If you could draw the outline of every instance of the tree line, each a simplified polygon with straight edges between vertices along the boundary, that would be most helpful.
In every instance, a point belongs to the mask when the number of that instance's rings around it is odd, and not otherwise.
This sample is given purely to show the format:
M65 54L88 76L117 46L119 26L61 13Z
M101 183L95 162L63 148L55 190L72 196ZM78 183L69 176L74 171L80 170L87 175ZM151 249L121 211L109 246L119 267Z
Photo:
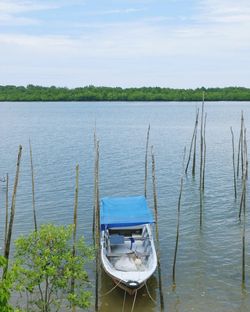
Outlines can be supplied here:
M45 87L32 85L25 86L17 86L7 85L5 86L0 86L0 101L200 101L204 91L206 101L250 101L250 88L238 87L212 88L207 88L203 87L194 89L178 89L154 87L128 88L112 87L104 87L88 86L75 88L71 89L66 87L57 87L53 86L49 87Z

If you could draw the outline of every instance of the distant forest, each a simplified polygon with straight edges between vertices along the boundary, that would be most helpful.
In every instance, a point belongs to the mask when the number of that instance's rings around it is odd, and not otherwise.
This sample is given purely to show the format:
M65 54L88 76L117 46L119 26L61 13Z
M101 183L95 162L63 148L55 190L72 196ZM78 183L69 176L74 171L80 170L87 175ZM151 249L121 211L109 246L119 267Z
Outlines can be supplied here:
M47 87L28 85L27 87L21 86L10 86L0 86L0 101L201 101L203 92L204 92L206 101L250 101L250 88L237 87L215 88L182 89L178 89L154 87L128 88L112 87L102 87L88 86L71 89L64 87L54 87L56 86Z

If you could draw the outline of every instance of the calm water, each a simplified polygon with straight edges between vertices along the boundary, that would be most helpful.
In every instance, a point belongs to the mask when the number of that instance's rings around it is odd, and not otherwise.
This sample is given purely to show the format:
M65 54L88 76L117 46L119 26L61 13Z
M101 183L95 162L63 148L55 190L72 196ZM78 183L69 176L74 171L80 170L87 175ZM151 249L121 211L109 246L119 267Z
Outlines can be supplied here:
M32 229L32 206L28 140L32 142L35 171L37 215L39 223L52 222L59 224L68 224L73 217L75 166L78 162L80 166L79 221L78 231L91 243L91 229L93 198L93 131L95 123L100 143L100 186L101 196L121 196L143 194L144 184L144 167L145 145L147 126L151 124L151 143L154 147L156 160L161 256L166 311L172 312L201 311L207 312L218 311L225 312L250 310L250 236L249 221L246 227L247 252L246 257L246 291L241 291L241 234L242 228L237 218L239 204L234 200L230 125L238 138L239 132L241 110L244 110L247 129L250 121L250 103L223 103L207 103L205 109L207 113L207 156L206 181L203 228L199 228L199 178L193 179L190 174L185 178L181 212L180 238L176 274L177 288L173 292L171 284L172 265L175 242L177 208L183 152L184 146L189 147L193 129L197 103L0 103L0 177L9 172L11 185L13 185L18 145L22 144L23 148L20 181L17 197L15 225L15 237ZM148 283L150 293L157 303L152 302L144 289L139 292L134 311L159 311L159 297L156 274ZM123 291L116 289L109 295L101 298L101 311L114 312L122 310ZM4 183L1 183L0 231L1 247L3 243L4 197L5 192ZM103 275L101 290L103 294L113 286L110 280ZM125 311L131 311L132 298L128 298ZM149 203L152 207L151 183L149 181Z

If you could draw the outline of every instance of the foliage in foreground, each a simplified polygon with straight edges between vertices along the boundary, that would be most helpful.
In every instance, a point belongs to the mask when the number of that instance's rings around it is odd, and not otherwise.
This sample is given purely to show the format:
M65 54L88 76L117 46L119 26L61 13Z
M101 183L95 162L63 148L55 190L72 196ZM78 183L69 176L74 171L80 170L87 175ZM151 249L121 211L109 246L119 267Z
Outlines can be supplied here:
M73 226L68 227L49 225L42 225L39 230L25 237L20 237L15 243L16 246L15 259L18 272L15 283L15 287L21 294L27 296L27 311L40 311L44 312L64 310L71 305L74 305L84 309L89 307L91 294L87 289L89 284L87 273L84 268L85 263L92 258L92 249L86 245L82 238L76 242L76 254L72 254L72 240ZM72 287L72 279L74 279L74 287Z
M250 89L242 87L209 88L183 89L162 88L158 87L125 88L120 88L87 86L78 88L71 89L58 87L47 87L28 85L27 87L21 86L0 86L0 101L201 101L202 99L203 92L205 92L205 101L250 101Z
M10 306L9 302L11 294L11 289L13 282L13 274L8 273L6 277L3 280L0 276L0 311L3 312L11 312L15 310ZM6 264L6 259L2 256L0 256L0 266L1 272Z

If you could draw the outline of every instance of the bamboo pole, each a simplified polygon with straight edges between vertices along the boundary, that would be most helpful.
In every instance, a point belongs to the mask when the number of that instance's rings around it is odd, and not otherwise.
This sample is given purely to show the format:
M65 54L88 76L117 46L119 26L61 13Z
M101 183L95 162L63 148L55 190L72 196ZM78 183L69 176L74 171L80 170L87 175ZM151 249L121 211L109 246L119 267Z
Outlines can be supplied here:
M241 124L241 132L242 134L240 136L241 146L240 150L241 158L243 166L242 173L242 190L240 202L239 217L241 220L242 208L244 209L244 205L246 200L246 188L247 170L247 153L246 148L247 150L246 135L246 129L242 127L244 127L244 120L243 113L242 111Z
M100 276L99 272L100 268L100 219L99 198L99 141L96 141L96 148L95 175L95 241L96 261L96 271L95 292L95 311L99 311L99 280Z
M32 152L32 148L30 139L29 138L29 143L30 159L31 172L32 186L32 200L33 214L34 226L36 232L37 230L37 221L36 217L35 200L35 191L34 174L33 161Z
M248 153L247 149L248 151L247 146L247 141L245 138L245 163L246 167L245 170L246 168L245 173L246 181L248 178Z
M233 167L234 183L234 190L235 200L237 197L237 190L236 177L235 162L235 153L234 138L234 133L232 127L230 127L231 134L232 138L232 155Z
M244 220L243 225L242 242L242 287L244 290L245 286L245 280L246 282L245 273L245 222L246 224L245 219L245 203L244 205Z
M204 123L204 91L203 93L202 109L201 114L201 119L200 138L200 227L202 227L203 215L203 178L204 168L203 170L204 162L204 138L203 134L204 128L203 121Z
M79 166L77 163L76 168L76 172L75 189L74 208L73 225L74 223L73 234L73 241L72 254L73 258L75 257L76 253L76 239L77 225L77 221L78 203L79 183ZM75 280L76 279L72 278L71 285L71 290L72 294L74 294L75 286ZM72 311L75 312L76 310L76 308L74 304L72 306Z
M243 177L242 188L242 189L240 201L239 216L238 215L239 219L240 220L241 220L242 210L244 206L245 198L246 188L246 184L244 180L244 179Z
M10 218L8 227L7 236L4 253L4 255L7 261L6 262L6 266L4 267L3 274L3 278L5 278L8 270L8 265L10 250L11 241L12 233L13 226L15 213L16 197L17 190L19 178L20 165L22 152L22 146L20 145L17 159L16 172L14 186L12 196L12 201L11 205Z
M175 279L176 274L175 274L177 255L179 239L179 235L180 219L181 200L182 196L183 184L183 168L182 170L181 180L180 187L180 191L178 200L177 217L177 221L176 238L176 242L174 256L173 267L172 274L172 278L173 288L176 288L176 277ZM182 167L184 168L184 164L186 151L186 148L184 148L183 161Z
M202 178L203 172L203 151L204 147L203 128L204 110L204 91L203 93L203 100L202 104L201 119L200 137L200 190L202 193L202 186L203 176Z
M8 197L9 181L9 176L7 172L6 177L6 192L5 196L6 194L5 203L5 233L4 246L6 246L7 239L8 225Z
M194 142L193 157L192 173L193 178L195 176L196 164L196 153L197 133L198 126L199 112L199 107L197 110L196 120L197 124L195 133Z
M206 159L206 125L207 117L207 113L205 113L205 119L204 123L203 136L204 149L203 153L204 151L203 160L203 165L202 182L202 189L204 193L205 187L205 175Z
M196 135L198 123L198 116L199 110L197 110L196 115L195 124L192 137L190 145L188 160L186 165L185 174L187 174L188 169L191 158L192 150L193 150L194 142L196 143ZM195 143L194 152L193 168L192 172L193 172L195 164L195 149L196 145Z
M96 214L95 216L96 210L96 206L95 208L96 200L96 196L97 188L96 179L97 171L96 173L97 167L97 142L96 129L96 125L95 123L94 134L94 159L95 157L94 164L94 197L93 212L92 229L92 233L93 243L95 246L95 222Z
M239 177L240 165L240 160L241 162L242 176L243 174L243 133L244 125L244 121L243 110L241 113L241 122L240 133L238 145L238 149L237 164L237 178Z
M75 247L76 240L77 222L78 205L79 185L79 164L77 164L76 167L76 174L75 187L75 191L74 208L74 214L73 221L74 225L73 236L73 241L74 245L73 246ZM74 253L75 255L75 252Z
M243 208L243 221L242 240L242 288L245 289L246 274L245 273L245 240L246 220L246 185L247 165L247 152L246 133L246 129L244 129L243 154L243 190L242 192L244 193Z
M237 179L239 176L239 172L240 162L240 158L241 142L242 130L241 128L240 133L238 144L238 148L237 159Z
M144 188L144 195L146 199L147 196L147 184L148 168L148 150L149 142L150 128L150 124L149 124L147 132L146 146L145 159L145 171Z
M243 180L244 170L244 120L243 111L242 113L241 121L242 126L242 130L241 143L241 164L242 174L242 178Z
M158 273L159 287L160 297L160 301L161 311L164 311L164 300L162 284L161 268L160 257L160 245L159 238L158 219L158 207L157 198L156 183L155 164L155 159L153 151L153 146L151 146L151 150L152 168L152 175L153 193L154 205L155 225L156 236L157 248L157 257Z

